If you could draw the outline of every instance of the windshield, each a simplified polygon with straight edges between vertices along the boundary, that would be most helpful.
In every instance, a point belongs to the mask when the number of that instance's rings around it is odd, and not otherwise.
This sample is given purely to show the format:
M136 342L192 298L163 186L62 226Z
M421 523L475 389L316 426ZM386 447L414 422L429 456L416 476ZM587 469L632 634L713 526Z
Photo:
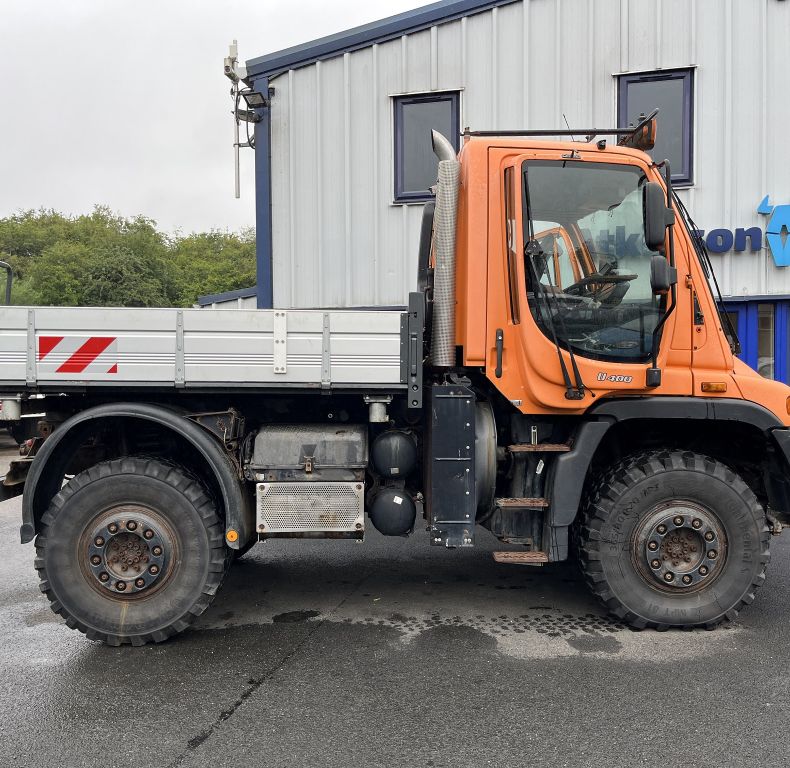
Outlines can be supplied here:
M615 164L542 161L530 161L523 164L525 195L526 242L533 238L541 248L532 247L532 264L527 264L528 297L532 314L540 328L550 337L555 333L560 343L587 357L604 360L628 362L648 360L652 345L652 335L660 317L663 299L653 295L650 283L650 262L655 253L647 248L643 235L642 188L647 179L637 167Z

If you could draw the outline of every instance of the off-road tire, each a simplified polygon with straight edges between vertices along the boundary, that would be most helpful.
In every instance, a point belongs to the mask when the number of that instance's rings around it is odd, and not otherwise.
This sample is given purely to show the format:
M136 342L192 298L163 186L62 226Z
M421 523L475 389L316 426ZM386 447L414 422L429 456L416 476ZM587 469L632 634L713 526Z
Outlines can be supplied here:
M713 627L725 620L734 620L741 609L753 601L756 589L764 582L766 565L769 561L769 532L765 512L753 492L738 474L717 460L695 453L677 450L641 453L627 458L593 481L586 495L577 541L580 564L589 587L613 615L636 628ZM726 558L716 579L698 586L696 591L670 590L654 580L638 560L643 549L635 538L660 507L671 502L695 504L710 511L726 536Z
M189 470L161 459L146 457L125 457L100 463L79 474L69 481L53 499L42 518L36 545L35 566L39 573L41 590L50 600L52 610L64 617L68 626L82 632L89 638L113 645L161 642L187 628L207 609L220 586L230 561L229 552L224 543L223 527L215 505L202 484ZM114 594L93 582L89 567L81 562L84 536L99 516L114 508L131 504L149 509L166 523L175 545L166 580L149 593L142 591L136 596Z

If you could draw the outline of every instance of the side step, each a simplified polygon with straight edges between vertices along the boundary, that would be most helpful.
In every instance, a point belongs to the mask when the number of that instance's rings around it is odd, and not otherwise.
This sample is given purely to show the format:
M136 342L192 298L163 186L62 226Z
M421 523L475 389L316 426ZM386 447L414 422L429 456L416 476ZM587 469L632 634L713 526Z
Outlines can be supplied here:
M499 563L509 564L540 565L549 562L547 553L540 551L495 551L492 553L495 561Z
M507 450L511 453L542 452L567 452L571 450L570 444L546 443L521 443L508 446Z
M536 509L549 507L549 502L546 498L538 497L526 497L522 498L499 498L495 499L494 506L506 509Z

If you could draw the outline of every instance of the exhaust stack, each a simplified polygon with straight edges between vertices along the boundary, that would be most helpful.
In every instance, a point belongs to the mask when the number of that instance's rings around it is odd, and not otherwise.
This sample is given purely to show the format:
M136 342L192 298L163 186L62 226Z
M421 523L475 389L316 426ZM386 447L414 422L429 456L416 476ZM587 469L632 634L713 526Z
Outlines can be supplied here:
M438 367L451 367L455 365L455 264L456 228L460 167L454 148L447 138L434 129L432 135L433 151L439 159L434 226L434 295L431 364Z

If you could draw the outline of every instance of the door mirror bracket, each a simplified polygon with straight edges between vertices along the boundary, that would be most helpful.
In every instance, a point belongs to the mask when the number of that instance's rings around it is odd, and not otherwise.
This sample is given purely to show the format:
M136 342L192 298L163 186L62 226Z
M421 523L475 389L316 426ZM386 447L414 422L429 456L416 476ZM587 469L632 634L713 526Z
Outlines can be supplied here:
M663 295L667 294L672 286L677 284L677 271L676 267L670 265L665 257L659 254L655 254L651 259L650 266L650 284L653 295Z

